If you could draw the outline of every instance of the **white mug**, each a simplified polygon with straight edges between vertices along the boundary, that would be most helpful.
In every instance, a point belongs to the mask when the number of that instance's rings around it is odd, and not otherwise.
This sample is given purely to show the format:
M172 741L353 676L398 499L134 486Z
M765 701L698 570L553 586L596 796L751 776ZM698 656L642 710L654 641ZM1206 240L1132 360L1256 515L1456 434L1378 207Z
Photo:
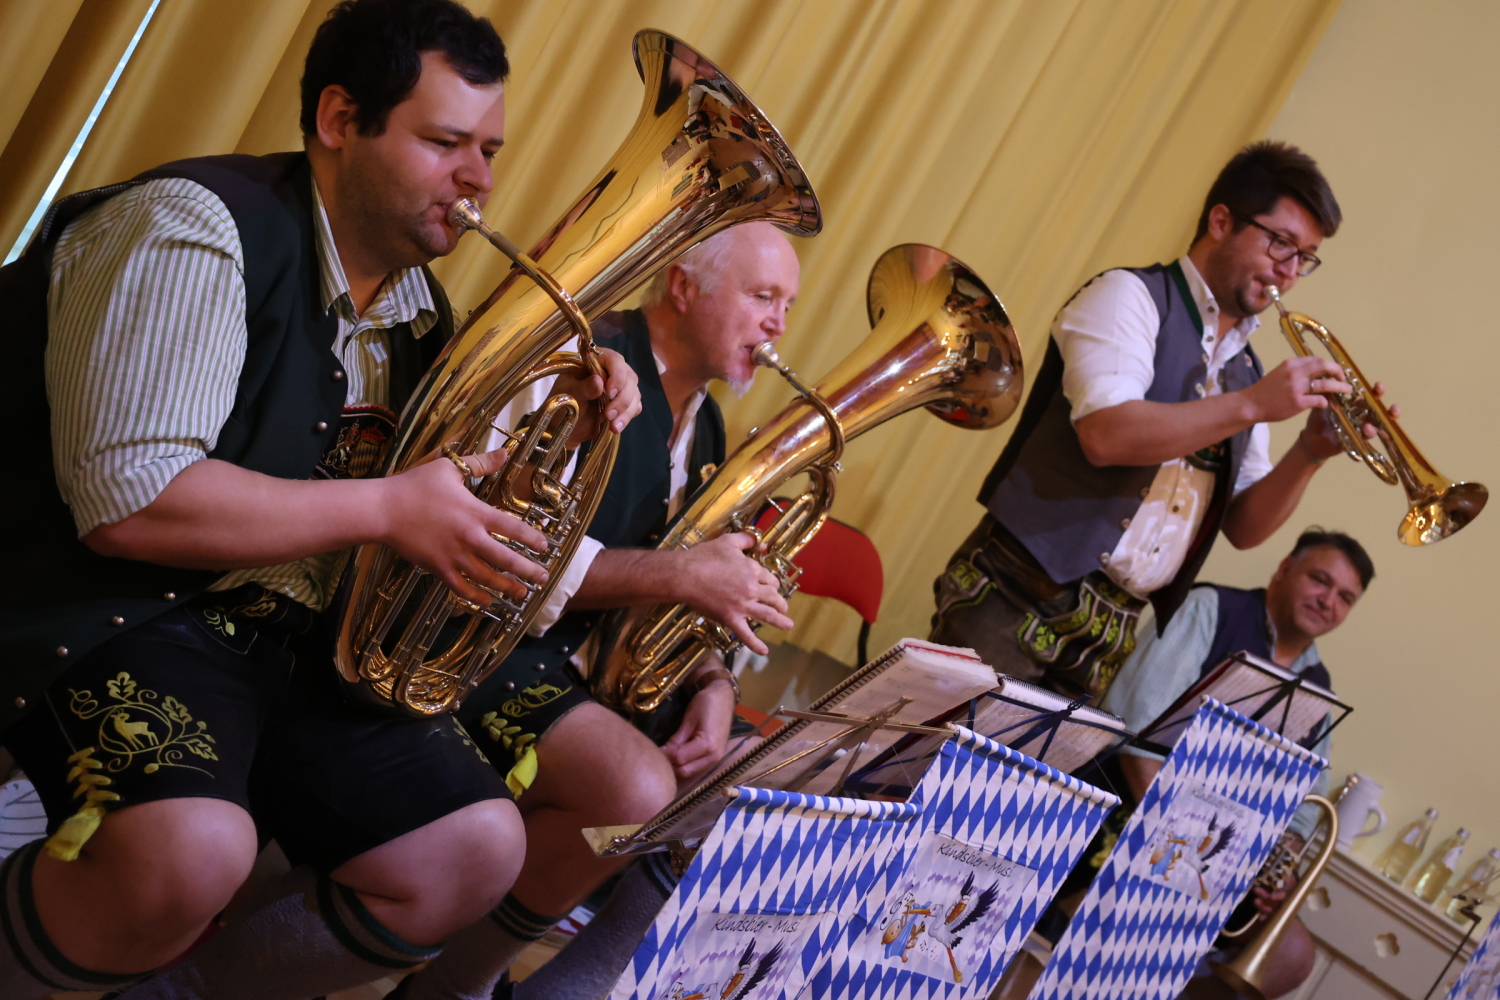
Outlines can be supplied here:
M1355 838L1371 836L1383 830L1387 822L1386 815L1378 804L1384 792L1384 788L1368 776L1356 773L1349 776L1339 796L1336 806L1340 828L1338 842L1346 847L1351 846ZM1367 828L1368 819L1373 815L1377 823L1371 828Z

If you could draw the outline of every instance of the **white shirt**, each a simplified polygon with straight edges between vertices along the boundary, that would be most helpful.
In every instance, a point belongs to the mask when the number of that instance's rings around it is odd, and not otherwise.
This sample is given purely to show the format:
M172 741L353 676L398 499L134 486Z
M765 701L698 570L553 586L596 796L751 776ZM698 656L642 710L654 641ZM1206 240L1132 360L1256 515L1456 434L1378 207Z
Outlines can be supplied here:
M1090 413L1144 397L1155 376L1154 361L1160 317L1142 278L1127 270L1111 270L1094 279L1059 313L1051 332L1064 360L1063 391L1070 404L1073 423ZM1122 588L1141 598L1171 582L1182 565L1212 497L1215 475L1180 459L1163 463L1104 570ZM1204 326L1202 344L1207 370L1202 396L1222 393L1222 366L1242 350L1260 323L1256 317L1245 318L1218 337L1219 306L1188 256L1178 259ZM1271 471L1268 424L1255 424L1234 488L1236 494Z
M543 636L564 613L567 604L580 588L594 560L605 546L594 538L584 536L541 609L531 623L527 633L535 637ZM696 416L706 397L706 391L700 390L688 398L681 415L675 417L674 438L669 442L670 456L669 488L667 519L674 517L686 499L690 455L695 437ZM556 377L548 377L534 382L501 411L495 422L512 429L524 415L540 407L551 392ZM660 375L668 369L660 356L653 351L653 360ZM486 448L500 447L504 438L493 432ZM562 350L576 351L576 339L563 346ZM565 475L572 474L572 463L565 469Z

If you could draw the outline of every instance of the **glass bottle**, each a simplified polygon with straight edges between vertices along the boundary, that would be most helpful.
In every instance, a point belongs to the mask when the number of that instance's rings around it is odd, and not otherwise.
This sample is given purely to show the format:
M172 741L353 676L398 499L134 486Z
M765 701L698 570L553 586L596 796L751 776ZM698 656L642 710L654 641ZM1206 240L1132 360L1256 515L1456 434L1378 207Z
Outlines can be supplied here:
M1452 919L1463 922L1459 911L1467 902L1459 897L1468 894L1476 896L1485 894L1486 890L1485 884L1495 877L1500 871L1500 848L1494 848L1489 851L1487 856L1476 861L1461 878L1455 887L1445 910L1446 915Z
M1419 858L1438 816L1438 810L1429 808L1422 818L1413 821L1401 830L1396 837L1376 858L1375 867L1384 877L1399 883L1405 879Z
M1430 905L1435 903L1452 877L1462 855L1464 847L1470 835L1468 830L1460 828L1456 834L1439 844L1430 855L1409 884L1414 894Z

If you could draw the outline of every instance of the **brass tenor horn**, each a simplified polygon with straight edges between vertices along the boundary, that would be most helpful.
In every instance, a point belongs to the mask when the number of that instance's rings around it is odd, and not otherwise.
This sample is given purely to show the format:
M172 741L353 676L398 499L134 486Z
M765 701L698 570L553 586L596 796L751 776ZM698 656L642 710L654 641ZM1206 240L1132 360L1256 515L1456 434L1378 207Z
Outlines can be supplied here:
M1432 544L1457 532L1478 516L1487 502L1488 492L1484 484L1452 481L1435 469L1409 438L1336 337L1322 325L1304 314L1287 311L1275 285L1266 288L1280 313L1280 326L1296 354L1310 357L1309 335L1319 341L1343 371L1343 380L1353 387L1353 393L1328 397L1330 405L1327 413L1349 457L1363 461L1383 482L1403 487L1410 509L1398 527L1400 541L1411 546ZM1366 422L1373 424L1384 447L1379 449L1361 430Z
M801 396L746 439L723 463L668 529L657 548L682 549L729 532L750 531L762 508L788 479L806 472L812 485L758 535L764 554L754 556L778 578L783 596L792 594L799 571L791 560L823 524L833 500L840 455L847 441L892 418L922 405L949 423L976 429L994 428L1009 418L1020 400L1023 382L1022 357L1013 329L1000 301L966 265L938 248L907 243L885 251L870 273L867 298L872 329L865 341L814 388L804 386L765 344L756 353L756 362L777 369ZM730 652L740 644L727 628L685 604L661 604L612 613L602 626L600 649L590 668L590 687L602 702L642 724L711 652Z
M530 384L547 376L597 372L586 318L601 315L683 250L731 225L764 219L794 234L811 236L821 227L820 209L807 178L781 136L754 103L708 59L664 32L646 30L634 38L635 63L645 85L644 103L631 132L592 184L526 255L487 226L472 205L454 205L453 222L479 231L517 263L484 305L475 311L423 378L406 409L386 474L401 473L449 446L466 455L481 450L500 411ZM382 545L360 546L345 577L345 606L334 651L338 672L364 697L418 716L450 711L507 656L541 607L588 526L608 480L618 441L606 428L568 479L565 444L581 412L579 400L555 391L522 429L502 427L509 459L502 471L471 485L476 496L538 528L550 542L546 553L533 553L511 540L499 539L543 564L551 579L516 601L496 591L489 606L472 605L456 596L437 579ZM560 350L576 333L579 354Z
M1210 967L1216 976L1241 995L1252 1000L1267 1000L1263 990L1266 974L1282 938L1334 852L1338 834L1338 817L1332 802L1322 796L1313 794L1306 797L1305 802L1315 804L1323 814L1321 825L1325 832L1325 841L1319 854L1301 878L1291 896L1287 897L1273 915L1231 962L1210 962ZM1285 878L1288 868L1278 874L1276 883L1266 887L1277 888Z

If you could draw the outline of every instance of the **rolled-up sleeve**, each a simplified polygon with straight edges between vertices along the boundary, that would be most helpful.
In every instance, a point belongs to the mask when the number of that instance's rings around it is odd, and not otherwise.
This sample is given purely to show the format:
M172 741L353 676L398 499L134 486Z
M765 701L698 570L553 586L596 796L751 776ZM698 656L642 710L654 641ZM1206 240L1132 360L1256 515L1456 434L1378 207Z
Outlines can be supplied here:
M1063 391L1071 407L1071 419L1075 422L1093 412L1130 401L1143 399L1153 381L1156 343L1160 322L1157 309L1140 277L1126 270L1110 270L1098 276L1076 294L1060 312L1051 329L1064 361Z
M71 224L55 248L48 299L49 335L46 353L46 384L51 411L54 469L62 497L70 505L79 536L124 519L150 504L177 474L212 451L234 402L247 344L242 250L234 220L220 199L193 181L155 180L121 193Z
M1241 464L1234 488L1235 495L1264 478L1272 470L1273 464L1270 457L1270 429L1267 423L1256 423L1251 429L1245 456Z

